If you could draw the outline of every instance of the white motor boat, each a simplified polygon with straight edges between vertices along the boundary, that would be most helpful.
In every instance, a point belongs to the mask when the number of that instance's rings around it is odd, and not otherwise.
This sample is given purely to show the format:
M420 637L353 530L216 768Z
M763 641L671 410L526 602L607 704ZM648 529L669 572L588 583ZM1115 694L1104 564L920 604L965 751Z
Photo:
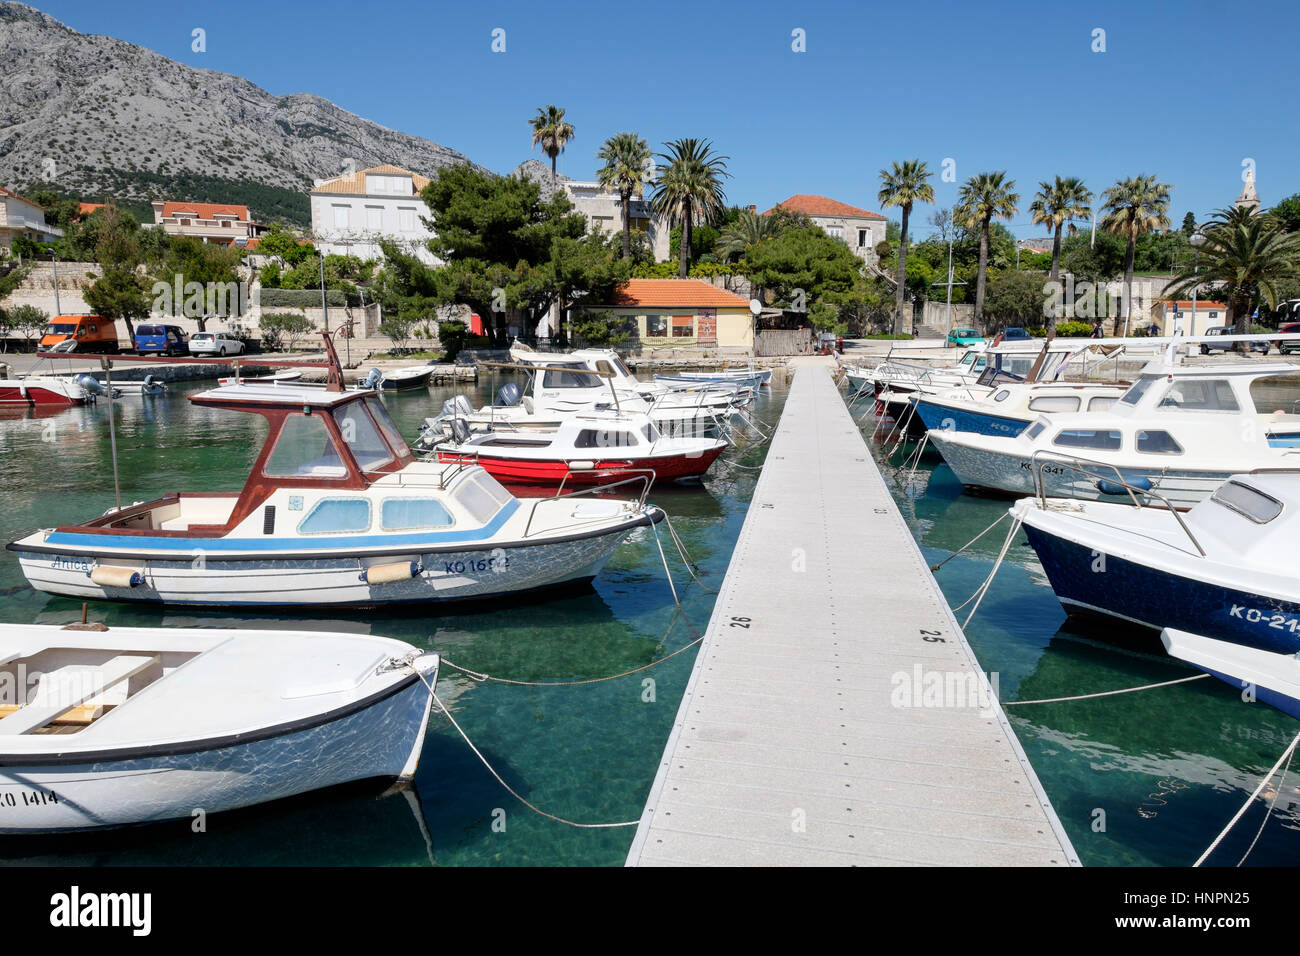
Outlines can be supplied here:
M299 370L284 370L282 371L254 376L241 376L237 374L232 376L218 378L218 385L228 385L244 383L253 384L259 384L271 382L295 382L301 379L303 372Z
M1300 375L1296 365L1237 362L1192 366L1152 362L1110 410L1041 416L1016 437L934 429L929 437L959 480L968 486L1021 495L1042 492L1047 496L1093 499L1130 496L1122 484L1139 489L1152 489L1176 508L1190 508L1236 472L1300 466L1300 416L1279 408L1267 415L1257 410L1251 387L1257 380Z
M572 498L516 499L481 467L416 459L375 393L269 383L241 383L189 396L198 405L263 416L270 432L241 493L175 493L115 510L89 521L38 530L9 545L33 588L70 597L191 605L310 606L374 606L394 603L516 598L537 591L589 582L633 529L661 521L664 513L644 501Z
M1231 642L1206 637L1200 634L1166 627L1161 634L1162 642L1170 656L1180 659L1223 681L1238 690L1250 690L1253 699L1264 702L1295 718L1300 719L1300 660L1294 653L1278 653L1244 646Z
M410 780L420 759L440 657L397 640L338 633L186 628L134 628L0 624L0 685L13 693L0 707L0 834L30 834L85 830L173 820L249 806L366 778Z
M1300 579L1294 562L1295 542L1300 533L1300 472L1277 471L1234 475L1184 514L1168 508L1098 501L1066 501L1034 497L1018 501L1009 511L1020 523L1066 613L1114 618L1156 630L1168 627L1193 631L1207 637L1274 653L1300 653Z

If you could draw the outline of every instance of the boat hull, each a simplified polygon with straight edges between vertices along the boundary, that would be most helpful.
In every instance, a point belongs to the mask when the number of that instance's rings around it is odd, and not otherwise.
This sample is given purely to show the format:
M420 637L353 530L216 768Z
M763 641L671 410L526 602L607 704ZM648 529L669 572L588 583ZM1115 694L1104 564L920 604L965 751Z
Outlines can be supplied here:
M935 429L930 432L931 440L955 475L965 486L1018 496L1036 495L1035 476L1038 467L1027 455L1006 453L950 440L945 429ZM1152 490L1180 509L1189 508L1210 495L1232 472L1226 471L1161 470L1127 467L1119 467L1119 473L1127 483L1140 485L1148 481ZM1047 461L1042 468L1044 491L1047 497L1089 500L1128 500L1127 495L1116 496L1104 494L1097 486L1097 479L1088 477L1068 465ZM1112 480L1116 473L1108 466L1089 466L1096 473Z
M979 412L940 403L926 397L918 397L915 403L917 415L928 430L942 429L988 435L1015 437L1028 427L1031 420Z
M0 834L30 834L86 830L180 819L255 805L319 789L372 778L394 778L412 773L422 747L432 697L423 681L413 675L371 700L298 727L274 728L265 735L251 734L250 739L209 746L203 741L160 748L158 753L51 756L24 763L24 756L0 757Z
M23 572L34 589L68 597L191 606L332 607L371 607L402 603L432 603L518 598L536 592L584 583L599 573L622 541L638 526L662 519L662 512L650 508L642 518L606 529L537 541L385 552L381 554L296 557L291 555L225 556L216 551L202 553L202 542L189 542L194 548L178 556L46 546L37 551L14 543ZM141 581L136 587L95 584L90 570L98 564L138 569ZM415 576L382 583L368 583L361 575L365 568L413 561L420 570Z
M1166 628L1162 633L1162 640L1169 654L1187 662L1239 690L1250 686L1254 698L1270 705L1296 719L1300 719L1300 664L1293 655L1285 655L1244 648L1195 634Z
M1023 527L1061 604L1068 614L1108 616L1158 631L1166 627L1189 631L1227 642L1274 653L1293 654L1300 650L1300 602L1273 595L1247 592L1126 559L1025 523Z
M0 384L0 406L64 406L68 407L86 404L87 397L70 395L59 389L44 387L38 384L14 384Z
M429 369L416 375L387 377L382 378L379 388L386 391L395 391L422 388L427 386L434 370Z
M439 452L438 460L447 463L477 464L503 484L557 486L568 476L566 484L585 486L607 484L653 471L657 483L699 477L706 473L724 448L720 446L698 454L636 459L591 459L592 466L574 469L572 461L556 460L534 460L486 455L465 456L452 452Z

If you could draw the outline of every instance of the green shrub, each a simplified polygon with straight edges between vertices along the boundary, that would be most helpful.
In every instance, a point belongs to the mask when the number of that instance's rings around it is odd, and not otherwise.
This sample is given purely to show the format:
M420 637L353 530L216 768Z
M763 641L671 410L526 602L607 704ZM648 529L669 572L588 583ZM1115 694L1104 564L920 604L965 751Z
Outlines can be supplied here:
M1057 323L1056 330L1058 337L1089 337L1092 333L1092 324L1085 321L1066 321ZM1043 334L1046 334L1045 329Z
M306 316L298 313L283 312L263 315L260 324L263 349L269 351L293 350L297 341L314 330L315 326Z
M262 308L312 308L319 307L321 303L321 295L319 289L283 289L263 287L260 292L260 303ZM341 290L332 289L326 291L326 305L333 307L342 307L346 305L346 298Z

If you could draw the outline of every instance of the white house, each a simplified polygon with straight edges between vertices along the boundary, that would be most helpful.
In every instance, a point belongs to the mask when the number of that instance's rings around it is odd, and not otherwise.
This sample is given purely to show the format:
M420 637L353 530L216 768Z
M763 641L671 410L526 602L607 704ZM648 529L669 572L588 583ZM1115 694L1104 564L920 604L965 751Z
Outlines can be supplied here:
M9 244L18 236L24 236L40 242L52 242L62 236L62 230L46 223L42 207L0 186L0 243Z
M576 210L584 215L590 228L600 230L606 233L620 235L622 231L622 203L618 193L601 186L598 182L563 180L561 184L574 204ZM660 218L654 217L644 196L634 194L629 207L630 229L635 233L644 233L647 237L656 262L669 259L671 244L669 226Z
M363 259L383 257L378 242L381 237L394 242L429 265L441 264L426 247L426 242L433 234L422 221L430 213L419 193L430 181L427 177L390 165L382 165L335 178L316 182L310 194L313 233L317 247L327 254L353 255Z

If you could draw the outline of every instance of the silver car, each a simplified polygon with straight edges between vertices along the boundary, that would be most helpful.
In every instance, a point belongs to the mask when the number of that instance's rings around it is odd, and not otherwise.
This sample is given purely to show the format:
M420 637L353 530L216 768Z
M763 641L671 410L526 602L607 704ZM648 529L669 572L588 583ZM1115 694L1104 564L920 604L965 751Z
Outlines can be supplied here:
M189 351L193 354L207 354L220 356L241 354L244 349L243 342L218 332L196 332L189 337Z

